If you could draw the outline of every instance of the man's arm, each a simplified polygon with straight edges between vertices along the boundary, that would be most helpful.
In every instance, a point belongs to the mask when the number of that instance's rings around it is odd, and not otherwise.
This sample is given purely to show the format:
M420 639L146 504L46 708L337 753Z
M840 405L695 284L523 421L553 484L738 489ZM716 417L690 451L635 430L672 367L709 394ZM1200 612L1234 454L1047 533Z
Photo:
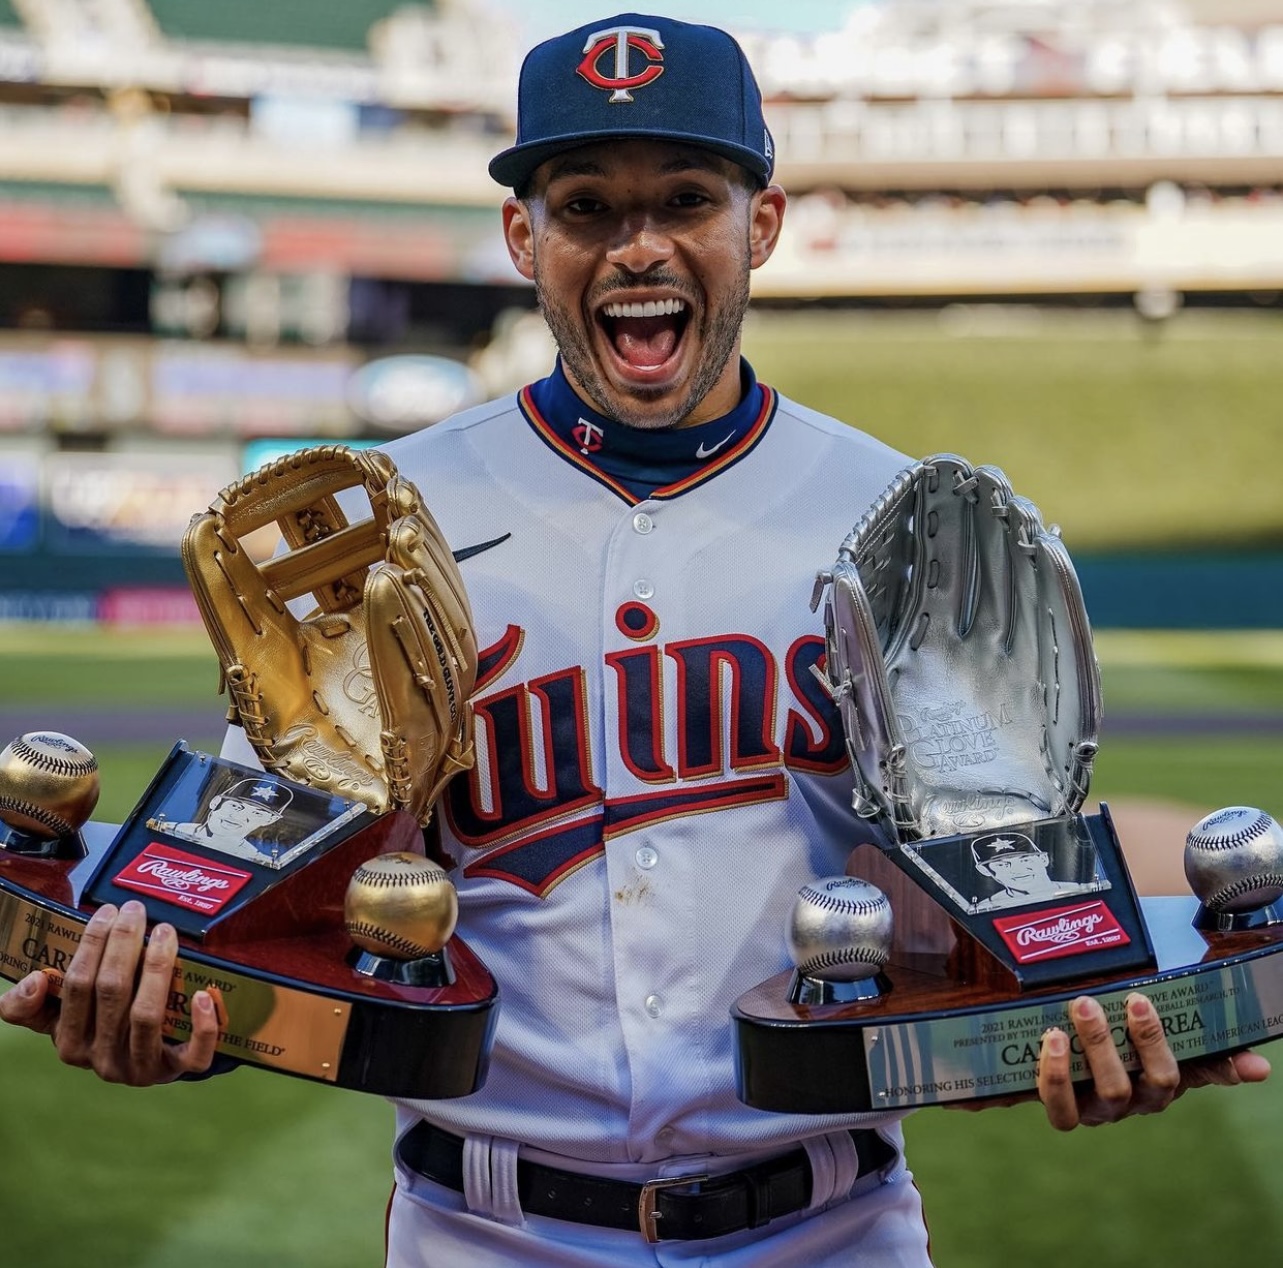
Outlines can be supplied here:
M90 919L63 981L60 1001L50 993L48 976L37 970L0 998L0 1020L51 1036L60 1058L65 1064L91 1069L105 1081L145 1087L206 1071L214 1058L219 1025L213 999L205 989L192 994L192 1028L190 1040L177 1045L163 1039L162 1026L178 953L177 935L170 924L156 925L144 949L145 915L142 904L130 901L118 909L109 904L98 909Z

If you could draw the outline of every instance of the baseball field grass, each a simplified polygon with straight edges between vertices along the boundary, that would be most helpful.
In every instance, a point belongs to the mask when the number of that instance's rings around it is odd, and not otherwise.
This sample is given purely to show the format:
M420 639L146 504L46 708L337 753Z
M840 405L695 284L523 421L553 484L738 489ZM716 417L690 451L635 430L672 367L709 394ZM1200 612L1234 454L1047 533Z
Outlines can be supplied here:
M0 1031L0 1151L11 1179L0 1190L0 1264L109 1268L373 1268L381 1262L383 1213L390 1186L391 1109L381 1100L247 1069L205 1083L141 1090L108 1086L58 1063L44 1038L3 1027ZM1199 1090L1162 1115L1062 1137L1046 1126L1034 1105L972 1113L925 1109L908 1120L909 1154L927 1205L936 1260L944 1268L1072 1260L1102 1268L1274 1262L1283 1229L1283 1065L1278 1081L1258 1087ZM67 706L210 705L215 677L203 635L141 636L0 626L0 676L4 705L38 704L53 727ZM1099 641L1108 701L1124 714L1240 715L1245 727L1283 714L1283 635L1159 635L1105 632ZM1160 798L1188 809L1189 822L1213 806L1245 801L1283 815L1283 729L1190 736L1167 728L1109 738L1108 723L1092 794L1113 803L1133 797ZM98 745L105 792L96 817L117 822L130 809L175 736L159 735L142 743Z

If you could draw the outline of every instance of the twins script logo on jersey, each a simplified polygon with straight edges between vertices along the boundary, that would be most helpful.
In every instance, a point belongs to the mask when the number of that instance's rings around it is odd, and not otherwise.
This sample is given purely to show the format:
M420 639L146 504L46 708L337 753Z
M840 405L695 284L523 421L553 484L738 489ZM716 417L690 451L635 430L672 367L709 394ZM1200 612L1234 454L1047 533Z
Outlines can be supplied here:
M630 90L641 88L657 79L664 71L662 50L664 46L659 32L653 29L619 26L596 31L589 36L584 48L584 57L576 71L593 86L611 91L610 103L628 103L634 100ZM613 74L603 74L599 67L605 54L613 51ZM643 60L637 73L631 73L632 50L641 54Z
M819 635L801 635L779 657L756 637L735 633L663 643L656 613L632 601L616 612L617 626L636 644L605 655L606 688L616 699L614 734L601 736L646 791L609 796L597 778L609 759L594 741L589 670L582 664L489 690L518 660L525 637L521 627L510 626L498 642L480 651L474 712L479 760L472 771L448 785L444 810L453 837L478 856L465 861L464 875L504 880L543 897L572 872L604 854L606 841L664 820L786 798L789 771L834 774L848 765L838 714L811 671L825 651Z

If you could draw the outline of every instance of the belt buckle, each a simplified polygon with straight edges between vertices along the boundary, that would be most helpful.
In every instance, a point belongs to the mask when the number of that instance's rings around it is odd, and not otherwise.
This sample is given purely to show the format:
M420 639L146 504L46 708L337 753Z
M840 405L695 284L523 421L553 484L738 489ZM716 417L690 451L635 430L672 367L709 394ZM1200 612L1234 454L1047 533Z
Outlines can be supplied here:
M637 1213L639 1229L646 1243L655 1244L661 1239L656 1226L663 1213L657 1209L659 1191L669 1189L693 1186L707 1181L711 1178L708 1173L694 1175L659 1178L642 1183L638 1199Z

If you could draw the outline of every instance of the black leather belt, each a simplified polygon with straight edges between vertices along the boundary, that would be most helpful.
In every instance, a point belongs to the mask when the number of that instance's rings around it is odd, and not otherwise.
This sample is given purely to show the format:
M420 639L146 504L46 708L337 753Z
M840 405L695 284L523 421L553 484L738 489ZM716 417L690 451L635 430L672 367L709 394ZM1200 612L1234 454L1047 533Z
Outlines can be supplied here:
M708 1239L763 1225L774 1218L806 1208L811 1196L811 1167L805 1150L801 1148L728 1174L662 1178L642 1183L614 1180L566 1171L519 1158L517 1165L518 1197L525 1213L603 1227L638 1230L647 1241ZM463 1192L463 1140L422 1120L399 1140L395 1149L399 1160L409 1170L456 1191ZM873 1130L852 1130L861 1177L880 1171L896 1158L897 1150Z

